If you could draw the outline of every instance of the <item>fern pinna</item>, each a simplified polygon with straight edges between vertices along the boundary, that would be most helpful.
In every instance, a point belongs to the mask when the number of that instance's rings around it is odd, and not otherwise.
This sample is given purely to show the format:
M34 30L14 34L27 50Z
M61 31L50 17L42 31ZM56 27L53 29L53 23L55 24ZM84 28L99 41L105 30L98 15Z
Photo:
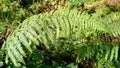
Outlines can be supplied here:
M84 12L79 11L76 9L72 9L72 10L65 8L59 8L58 10L49 12L47 13L36 15L33 16L27 19L21 24L19 26L13 33L9 35L5 43L3 44L2 49L5 52L6 56L6 63L12 61L13 64L17 67L19 67L20 63L26 64L23 58L23 57L27 57L26 54L29 51L31 54L34 48L35 50L36 46L38 46L42 44L44 44L45 48L48 49L57 49L57 47L59 43L59 39L62 38L68 38L68 39L73 41L73 40L77 40L79 42L80 42L82 37L86 36L86 37L96 32L100 33L106 33L110 34L111 32L108 31L108 27L106 27L107 25L103 23L101 23L101 20L102 19L93 17L88 14ZM118 48L119 47L113 49L111 54L115 54L117 60L117 54ZM77 61L81 60L80 59L80 53L77 58ZM81 48L81 43L77 43L79 48ZM116 32L115 33L116 35L115 36L120 33L119 29L116 34ZM112 55L111 60L112 60L114 56ZM108 55L111 52L107 52ZM119 28L118 26L117 28ZM88 50L90 50L89 48ZM115 53L113 52L117 52ZM108 57L107 55L106 57ZM112 32L112 29L111 30Z

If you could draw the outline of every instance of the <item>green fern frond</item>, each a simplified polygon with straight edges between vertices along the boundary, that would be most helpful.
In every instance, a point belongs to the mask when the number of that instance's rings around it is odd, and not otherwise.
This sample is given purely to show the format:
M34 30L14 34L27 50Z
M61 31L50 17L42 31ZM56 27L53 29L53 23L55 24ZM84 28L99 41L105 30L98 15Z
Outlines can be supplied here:
M105 21L103 22L107 24L106 25L108 31L107 31L111 36L115 36L115 37L120 35L120 26L119 28L120 24L120 12L115 12L113 13L112 13L104 17L106 18L102 19Z
M97 22L95 23L96 20L91 17L88 14L74 9L75 10L64 9L62 8L54 12L53 11L49 13L39 14L41 15L36 15L25 20L11 35L10 34L6 41L2 47L3 50L5 50L6 56L6 57L10 58L14 65L17 66L18 66L18 63L25 63L23 59L23 57L26 57L26 49L30 52L32 52L34 46L35 47L36 45L40 45L40 43L43 43L47 50L51 48L51 45L56 48L55 41L56 43L58 39L62 37L70 37L74 39L78 38L80 37L83 30L90 32L93 30L97 30L99 26L97 26L95 25L99 23Z
M96 66L95 64L95 66L98 68L105 68L103 67L107 68L111 67L109 68L113 67L112 68L116 66L113 66L114 64L113 60L114 61L118 61L119 63L118 58L118 54L119 46L114 44L112 45L111 43L103 41L99 39L97 42L97 40L94 42L87 41L89 42L84 42L84 44L81 43L81 45L78 49L78 53L76 61L78 63L83 63L85 61L89 61L90 60L95 61Z
M23 57L27 57L26 53L30 52L31 54L34 49L35 49L38 44L38 46L42 44L44 45L46 49L57 49L57 44L59 44L59 40L57 39L64 38L68 38L72 40L75 40L80 41L82 37L92 35L90 34L96 33L96 31L100 32L109 33L108 29L108 25L106 28L106 24L102 23L100 18L96 18L91 16L88 14L84 12L79 11L75 9L71 10L67 8L59 8L59 9L54 12L55 11L52 11L48 13L41 14L33 16L27 19L21 24L20 25L13 33L9 35L5 43L3 44L2 49L3 50L5 51L6 57L6 61L9 61L9 59L11 60L13 64L17 67L19 66L19 63L21 63L25 64ZM92 48L85 49L93 52ZM115 48L113 53L115 54L117 48ZM85 57L89 57L93 54L87 54L89 55ZM117 55L115 55L115 58L117 58ZM119 29L117 26L116 29ZM115 34L114 32L113 36ZM113 57L110 58L113 59ZM118 31L117 33L119 33ZM79 43L78 45L80 45ZM112 29L111 30L112 32Z
M105 59L103 58L97 63L96 67L99 68L117 68L115 67L113 62L109 60L105 61Z

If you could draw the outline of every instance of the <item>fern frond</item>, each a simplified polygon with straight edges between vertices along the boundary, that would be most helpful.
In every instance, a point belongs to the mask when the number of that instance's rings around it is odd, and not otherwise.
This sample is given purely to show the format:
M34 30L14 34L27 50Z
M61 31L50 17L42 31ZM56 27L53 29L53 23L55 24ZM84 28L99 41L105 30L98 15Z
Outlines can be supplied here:
M108 15L103 19L104 21L105 24L106 22L107 32L108 33L112 36L116 36L115 37L120 35L120 26L119 28L120 24L120 12L116 12L112 13Z
M105 61L105 59L103 58L98 62L96 67L99 68L117 68L113 65L115 64L109 60Z
M14 65L17 66L18 66L18 63L25 63L23 59L23 57L26 57L26 49L30 52L32 52L34 46L35 47L36 45L40 45L40 43L45 44L43 45L47 48L45 49L49 49L51 48L51 44L55 49L56 47L56 43L59 38L64 37L70 37L74 39L79 38L81 35L83 30L85 30L91 32L92 30L96 30L95 31L99 28L97 27L102 28L98 26L96 26L97 22L95 23L93 22L97 21L88 15L89 14L73 9L75 10L63 9L63 8L53 12L53 11L49 13L39 14L41 15L36 15L25 20L11 35L10 34L6 41L2 47L3 51L5 48L6 57L10 58Z
M25 64L25 62L23 58L27 56L26 53L30 52L31 54L34 49L35 49L38 44L38 46L42 44L44 44L42 45L46 47L45 48L50 50L51 49L57 49L58 43L59 45L59 40L57 39L64 38L68 38L72 40L75 40L80 41L83 36L88 36L96 32L96 31L100 32L109 33L108 28L104 23L100 23L101 21L101 19L97 18L95 18L84 12L79 11L75 9L71 10L67 8L59 8L59 9L54 12L55 11L52 11L48 13L41 14L33 16L27 19L21 24L20 25L13 33L9 35L5 43L3 44L2 49L3 50L5 51L7 59L6 60L6 61L10 59L17 68L19 65L19 63L21 63ZM91 51L93 50L91 50L87 48L87 50ZM114 57L117 58L117 55ZM89 54L90 56L93 54ZM112 56L111 60L113 58ZM118 26L117 28L119 29ZM118 31L117 33L119 33ZM80 45L79 43L78 45ZM88 55L87 57L89 57ZM111 30L112 32L112 29Z

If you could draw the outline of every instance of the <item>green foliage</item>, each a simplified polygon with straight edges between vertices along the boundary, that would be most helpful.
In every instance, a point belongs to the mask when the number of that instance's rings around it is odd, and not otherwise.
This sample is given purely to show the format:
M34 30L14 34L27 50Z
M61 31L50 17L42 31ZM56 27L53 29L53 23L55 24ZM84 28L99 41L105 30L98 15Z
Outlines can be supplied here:
M34 50L32 54L28 54L28 57L26 63L27 63L26 67L29 68L41 68L43 60L44 60L44 58L42 54L43 54L42 51L39 50L35 50L35 52ZM29 62L30 61L32 62ZM34 63L33 64L33 62L34 62Z
M2 47L2 50L4 50L6 54L6 63L9 63L9 61L13 61L12 62L15 66L19 67L19 63L21 63L25 64L23 57L29 57L28 60L31 57L27 56L32 53L32 51L36 49L36 46L40 46L44 47L44 50L42 51L54 51L58 53L62 55L62 54L64 55L69 54L66 52L71 52L77 50L78 52L77 58L76 60L78 64L79 62L91 59L94 57L96 58L100 56L97 54L100 54L101 58L105 57L105 61L106 63L109 58L112 63L113 58L115 60L117 60L118 56L118 49L119 49L118 45L113 44L103 41L97 40L97 39L93 42L89 42L90 40L86 38L92 35L93 35L93 38L97 37L102 34L107 34L113 36L119 36L120 31L118 30L119 28L119 26L114 27L110 27L114 25L115 24L108 25L110 24L101 23L101 18L97 18L88 14L84 12L79 11L75 9L71 10L68 8L59 8L58 10L54 12L52 10L50 13L46 13L33 16L25 20L12 34L8 36L7 40ZM35 62L35 64L39 64L43 61L44 61L42 57L44 56L42 54L38 54L36 55L40 55L39 60L41 62ZM116 24L119 25L119 20L117 19L118 20ZM95 60L97 60L97 61L101 60L100 58ZM34 60L37 59L37 58L34 59L34 56L33 58ZM113 28L115 29L117 30L113 30ZM55 54L53 53L55 56L56 54L55 52ZM41 50L40 53L42 52ZM32 63L27 63L30 64ZM61 50L62 48L62 52ZM33 53L34 55L34 52ZM28 52L28 55L27 54ZM65 53L67 54L64 54Z
M20 23L26 18L32 16L34 14L38 14L44 11L42 9L46 10L47 11L53 10L55 8L50 8L50 10L45 7L49 7L45 5L49 5L49 3L53 5L57 2L55 0L53 4L52 0L50 1L34 0L36 1L32 0L17 0L19 1L13 0L0 0L0 8L1 6L0 11L1 9L0 14L0 29L1 27L0 32L4 31L3 32L5 32L5 30L11 29L9 30L14 30L19 24ZM5 26L9 27L7 28L3 27ZM6 24L8 25L5 25Z
M5 30L6 23L4 22L0 22L0 31L2 32L6 31Z
M1 32L2 30L5 31L7 28L5 28L4 26L12 27L12 28L16 26L16 24L18 24L18 22L20 22L22 18L24 18L24 14L26 13L24 11L22 8L19 8L19 4L17 2L11 2L8 0L5 1L5 0L1 0L0 6L2 7L0 9L1 11L0 11L0 21L1 21L0 26L2 26L1 28L3 29L0 30ZM8 25L4 25L4 24L9 24L9 26ZM2 25L3 25L3 26ZM13 26L14 25L14 26Z
M61 22L62 20L61 24L59 21L59 25L57 22L58 18L57 18L58 16L61 12L61 10L53 14L51 13L53 12L49 13L49 16L47 13L43 15L35 16L32 17L24 21L26 23L24 23L20 26L19 27L19 28L17 28L18 30L15 30L14 34L13 32L13 36L17 36L15 37L9 36L8 38L9 40L10 38L11 42L13 41L11 40L17 39L11 44L10 42L10 47L8 43L7 46L10 49L7 49L8 57L10 57L13 62L15 66L18 66L17 62L21 62L24 63L23 58L21 57L25 56L25 52L22 47L21 49L20 47L23 46L29 50L31 53L32 51L32 49L30 45L34 43L34 45L39 45L40 43L44 44L44 46L48 49L52 48L55 49L57 48L54 46L57 46L55 42L56 40L56 43L58 38L59 40L59 37L67 37L71 35L70 32L71 34L71 28L72 30L71 26L68 26L70 25L74 26L72 27L74 27L77 25L75 24L72 25L73 24L71 23L69 24L69 23L66 19L62 13L61 16ZM5 47L6 49L6 42L4 46L3 44L3 48ZM17 54L19 55L12 56L12 54ZM66 26L66 29L62 28ZM69 10L68 9L68 13L69 15ZM15 46L16 45L19 45L19 48L18 46ZM70 14L72 14L72 10L71 12ZM14 47L14 45L15 47L15 49L13 49ZM77 10L76 14L78 12ZM20 32L19 29L20 27L21 29L20 28ZM68 15L64 15L67 16L68 16ZM56 16L56 20L55 18ZM36 17L36 21L35 19ZM12 45L13 47L11 47ZM70 16L71 18L71 15ZM53 21L55 22L52 22ZM14 38L12 39L11 39L12 38ZM14 53L15 52L17 53ZM17 58L18 57L20 58Z
M109 60L105 61L105 59L104 58L100 60L97 65L98 65L97 68L116 68L113 63L114 62L112 62Z

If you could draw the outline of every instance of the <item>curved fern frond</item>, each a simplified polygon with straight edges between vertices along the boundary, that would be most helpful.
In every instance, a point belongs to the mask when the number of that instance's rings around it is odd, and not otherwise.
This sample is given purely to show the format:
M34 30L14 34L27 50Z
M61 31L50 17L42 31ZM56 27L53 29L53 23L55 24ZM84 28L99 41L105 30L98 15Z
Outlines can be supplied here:
M36 15L25 20L11 35L10 34L6 41L2 47L2 49L5 49L6 56L9 57L16 67L17 65L18 67L18 63L22 63L21 62L25 64L23 57L26 57L26 50L24 49L28 49L29 52L32 52L33 48L31 48L37 45L40 45L40 43L45 44L43 45L47 48L45 49L50 49L51 47L51 45L55 47L56 47L55 42L57 42L57 38L58 39L61 37L67 37L73 38L75 39L80 37L84 29L86 32L90 32L99 28L101 28L98 24L98 26L95 25L99 23L89 15L88 14L74 9L74 10L65 9L61 9L54 12L53 11L49 13L39 14L41 15Z
M59 8L59 9L54 12L55 11L52 11L48 13L41 14L33 16L29 18L24 21L23 22L13 33L9 35L5 43L3 44L2 49L5 50L6 56L7 57L6 61L9 61L9 58L17 68L19 65L19 63L21 63L25 64L23 57L26 57L26 54L28 51L32 53L33 49L35 49L36 45L38 45L45 44L43 45L47 48L45 49L57 49L57 44L59 44L59 40L57 39L64 38L68 38L74 40L78 40L78 42L81 37L82 39L82 36L88 36L96 31L102 31L106 33L109 31L105 29L107 28L106 25L103 23L99 23L102 21L98 18L95 18L84 12L79 11L75 9L71 10L65 8Z

